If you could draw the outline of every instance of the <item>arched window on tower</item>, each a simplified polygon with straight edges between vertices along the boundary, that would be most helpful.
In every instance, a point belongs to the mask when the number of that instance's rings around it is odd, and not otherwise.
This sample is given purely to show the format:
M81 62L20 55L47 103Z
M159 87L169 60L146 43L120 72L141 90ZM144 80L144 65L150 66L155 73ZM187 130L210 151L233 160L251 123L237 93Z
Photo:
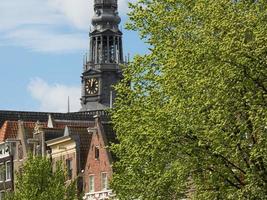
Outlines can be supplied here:
M103 63L107 63L108 61L108 37L107 36L103 36Z
M115 49L116 47L115 48L116 44L115 37L113 36L111 36L109 41L110 51L110 57L109 55L110 59L110 63L116 63Z

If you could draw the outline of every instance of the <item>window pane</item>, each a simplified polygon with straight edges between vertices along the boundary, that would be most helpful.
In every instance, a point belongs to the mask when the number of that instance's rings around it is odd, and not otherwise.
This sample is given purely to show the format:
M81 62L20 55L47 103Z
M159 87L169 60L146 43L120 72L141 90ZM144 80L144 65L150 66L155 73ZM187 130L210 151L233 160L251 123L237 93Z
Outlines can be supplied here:
M107 190L108 188L108 180L107 173L101 173L101 189L103 190Z
M5 166L2 162L0 165L0 182L6 181L5 180L5 172L6 174L5 167Z
M98 161L99 157L99 147L97 147L99 146L95 147L95 159L97 159Z
M94 192L94 176L90 175L92 176L89 176L89 192Z
M0 200L3 200L5 196L5 192L3 191L1 191L0 194Z
M10 180L11 178L11 162L7 162L6 165L6 180Z
M72 179L73 168L72 165L72 159L67 159L66 162L67 171L68 179Z

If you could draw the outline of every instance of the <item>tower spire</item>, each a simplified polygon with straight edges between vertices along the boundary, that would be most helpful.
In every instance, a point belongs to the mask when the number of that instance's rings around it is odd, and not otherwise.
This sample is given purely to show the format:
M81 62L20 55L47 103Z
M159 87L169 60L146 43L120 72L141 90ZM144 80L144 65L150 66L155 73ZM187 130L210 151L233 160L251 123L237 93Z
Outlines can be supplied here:
M118 1L116 0L94 0L94 6L95 10L97 8L113 8L117 10L118 8Z
M118 26L121 21L121 19L118 14L118 10L117 0L95 0L94 9L95 14L93 18L92 19L92 24L96 30L102 31L106 29L112 29L115 31L119 30L118 29Z
M90 38L89 53L89 59L85 61L84 70L82 77L82 96L81 100L82 104L82 111L89 110L95 110L110 108L110 102L112 102L116 95L112 89L112 85L116 84L122 77L120 68L120 64L124 63L123 56L122 33L119 29L119 26L121 19L118 14L118 5L117 0L94 0L94 15L92 19L92 28L89 34Z

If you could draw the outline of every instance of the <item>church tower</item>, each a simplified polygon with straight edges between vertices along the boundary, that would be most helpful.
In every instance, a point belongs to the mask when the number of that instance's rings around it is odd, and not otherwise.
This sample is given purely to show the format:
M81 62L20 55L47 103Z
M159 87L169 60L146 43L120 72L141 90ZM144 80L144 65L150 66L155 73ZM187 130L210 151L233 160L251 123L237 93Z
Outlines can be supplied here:
M90 38L89 54L84 61L84 69L81 77L82 79L82 94L81 103L82 107L81 111L102 110L111 107L115 97L115 93L112 85L116 84L122 77L122 74L119 65L124 63L123 58L122 33L119 29L119 24L121 20L118 14L118 7L117 0L94 0L94 15L92 19L92 24L93 28L89 34Z

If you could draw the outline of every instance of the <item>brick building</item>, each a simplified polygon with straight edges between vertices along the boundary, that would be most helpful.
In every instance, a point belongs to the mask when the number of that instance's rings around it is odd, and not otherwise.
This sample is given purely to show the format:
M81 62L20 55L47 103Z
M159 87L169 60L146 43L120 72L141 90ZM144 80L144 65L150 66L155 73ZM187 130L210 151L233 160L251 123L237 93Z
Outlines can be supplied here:
M113 160L110 152L108 148L111 142L115 142L116 138L112 131L111 127L109 123L101 123L100 119L96 117L96 126L87 130L91 136L91 142L89 147L89 151L87 155L85 168L84 173L84 185L85 199L89 200L94 199L104 199L110 196L112 196L112 192L109 187L109 182L112 177L112 164Z

